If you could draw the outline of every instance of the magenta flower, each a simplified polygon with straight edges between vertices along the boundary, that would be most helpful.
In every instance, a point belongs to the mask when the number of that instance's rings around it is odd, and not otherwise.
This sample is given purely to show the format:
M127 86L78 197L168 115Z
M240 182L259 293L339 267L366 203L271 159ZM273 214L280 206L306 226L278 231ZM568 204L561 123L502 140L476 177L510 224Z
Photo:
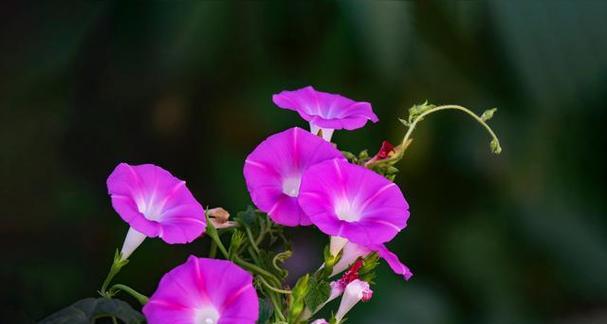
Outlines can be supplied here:
M170 244L191 242L202 234L206 227L206 222L203 207L193 196L186 186L185 182L175 177L165 170L157 166L150 164L136 165L132 166L121 162L108 177L107 184L113 207L123 220L129 224L130 228L121 251L122 258L126 259L141 243L147 237L159 237Z
M300 207L297 200L299 193L302 174L312 165L331 159L345 160L341 152L331 144L300 128L295 127L269 137L256 147L254 151L246 158L244 169L244 175L248 190L255 205L261 210L267 213L276 223L287 226L310 225L310 221Z
M343 248L343 252L341 257L337 263L333 268L332 276L342 272L347 269L360 258L365 257L372 252L376 252L381 258L385 260L391 269L397 274L401 275L405 280L409 280L413 275L409 268L400 261L397 255L390 251L382 244L368 246L363 246L349 241Z
M367 102L357 102L337 94L328 93L316 91L313 87L309 86L304 88L292 91L283 91L278 94L273 95L273 101L278 107L295 111L304 119L310 123L311 131L315 135L322 129L322 135L325 140L330 141L332 134L335 129L342 129L353 130L363 127L367 121L377 122L378 118L372 110L371 104Z
M301 207L315 225L326 234L333 236L338 236L363 246L371 246L384 243L390 240L401 230L405 227L409 215L407 203L398 186L374 172L363 167L351 164L343 160L336 159L317 164L309 168L303 175L298 200Z
M163 323L202 324L241 324L254 323L258 318L258 297L252 283L252 276L231 262L224 260L200 258L190 256L187 262L173 269L162 277L157 289L143 308L143 312L149 324Z

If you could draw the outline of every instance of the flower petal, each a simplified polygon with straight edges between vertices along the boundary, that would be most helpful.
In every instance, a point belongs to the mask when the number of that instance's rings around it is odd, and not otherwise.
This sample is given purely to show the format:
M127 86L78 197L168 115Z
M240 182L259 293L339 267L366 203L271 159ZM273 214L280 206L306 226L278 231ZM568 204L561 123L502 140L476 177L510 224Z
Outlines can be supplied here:
M343 154L331 144L312 134L300 128L295 127L269 137L257 146L253 152L247 157L243 171L248 190L255 205L261 210L267 213L275 222L287 226L310 225L309 219L301 209L296 198L299 193L301 175L311 166L320 162L335 158L344 159Z
M372 246L371 249L377 252L379 256L385 260L393 271L397 274L399 274L403 276L405 280L409 280L413 274L408 267L399 260L397 255L390 251L383 245Z
M258 317L258 297L252 284L252 276L248 273L229 261L223 260L199 258L190 255L187 262L175 268L163 276L157 289L143 309L146 318L149 323L190 323L194 324L203 316L218 317L218 323L255 323Z
M319 127L334 129L344 129L353 130L363 127L369 119L374 123L379 120L373 112L371 105L367 102L357 102L337 94L328 93L317 91L313 87L309 86L304 88L292 91L283 91L273 96L273 102L280 108L296 111L305 120Z
M111 196L113 207L124 220L136 230L150 237L159 236L168 243L185 243L190 242L202 234L206 226L203 207L193 196L186 186L185 182L175 177L165 170L152 164L134 165L132 166L121 162L108 177L107 182L108 191Z
M398 186L372 171L342 160L333 160L323 162L309 168L304 174L300 188L299 204L310 219L320 230L329 235L340 236L360 245L366 246L383 243L389 241L401 230L405 227L409 215L407 203Z

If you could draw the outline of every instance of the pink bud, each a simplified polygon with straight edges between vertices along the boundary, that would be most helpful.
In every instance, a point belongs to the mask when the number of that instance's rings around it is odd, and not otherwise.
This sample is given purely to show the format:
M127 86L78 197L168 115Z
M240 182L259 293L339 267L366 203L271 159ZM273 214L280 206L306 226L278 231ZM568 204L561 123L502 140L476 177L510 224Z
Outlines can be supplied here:
M372 294L372 290L367 282L356 279L348 284L345 289L336 315L337 322L340 322L349 311L360 301L366 298L366 302L371 298Z

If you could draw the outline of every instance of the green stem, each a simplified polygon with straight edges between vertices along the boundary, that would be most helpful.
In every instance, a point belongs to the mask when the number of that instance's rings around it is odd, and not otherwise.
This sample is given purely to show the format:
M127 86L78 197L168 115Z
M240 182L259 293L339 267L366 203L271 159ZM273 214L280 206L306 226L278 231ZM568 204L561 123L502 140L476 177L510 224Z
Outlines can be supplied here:
M220 251L226 259L229 259L229 254L227 250L221 241L218 235L216 235L212 236L212 238L216 243L217 246Z
M102 296L107 297L111 297L111 293L107 289L114 277L120 272L121 268L128 264L128 259L122 259L120 252L117 249L114 256L114 259L109 272L104 281L99 292Z
M116 284L112 286L110 290L119 290L123 291L138 300L138 301L141 305L145 305L147 303L149 299L148 297L125 285L121 284Z
M397 154L387 159L376 161L364 166L371 169L373 166L383 164L392 165L397 162L402 158L412 139L410 138L418 123L422 121L427 116L435 112L443 110L458 110L463 112L470 116L480 124L482 125L492 138L490 145L492 152L496 154L500 154L502 150L497 136L488 124L479 116L467 108L457 105L444 105L431 108L416 116L413 121L409 121L408 129L402 141L398 147Z
M207 234L213 241L219 249L226 259L229 259L229 254L227 250L223 244L220 238L216 228L213 225L208 216L208 214L206 214L207 222L207 227L206 232Z
M267 232L265 228L265 227L262 226L260 229L260 232L258 236L255 241L256 245L259 245L263 240L264 239Z
M237 264L256 274L260 276L263 276L269 280L273 283L279 285L280 287L281 283L280 280L273 275L273 274L262 268L254 264L253 264L241 259L237 256L235 256L233 261Z
M276 298L277 296L271 293L269 297L274 307L274 311L278 318L278 320L282 322L286 321L286 318L282 312L281 308L280 303Z
M488 125L488 124L477 115L468 109L464 107L457 105L442 105L429 109L418 116L411 124L401 143L404 148L413 132L419 122L426 116L430 114L438 111L451 109L454 110L458 110L464 112L470 116L483 126L491 136L493 141L495 141L496 145L496 150L495 148L494 153L498 154L501 152L501 148L499 144L499 140L494 132Z
M252 248L249 246L248 248L247 246L247 251L255 263L258 264L260 263L258 258Z
M256 242L253 237L252 233L249 227L247 226L245 226L245 231L248 239L251 244L252 247L256 254L260 254L258 253L260 252Z
M209 258L214 258L216 257L217 249L217 245L215 241L213 240L212 239L211 244L209 250Z
M275 292L282 294L286 294L288 295L292 293L290 290L285 290L274 287L265 281L262 276L258 276L257 279L258 279L269 289Z

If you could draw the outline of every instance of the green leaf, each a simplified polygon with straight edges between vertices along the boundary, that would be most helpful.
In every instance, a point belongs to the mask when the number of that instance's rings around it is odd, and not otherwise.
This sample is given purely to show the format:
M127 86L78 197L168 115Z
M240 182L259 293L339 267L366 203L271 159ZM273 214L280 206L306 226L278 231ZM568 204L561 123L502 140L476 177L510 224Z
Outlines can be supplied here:
M310 288L308 293L305 298L305 303L311 310L315 310L321 305L329 298L331 290L329 283L327 281L321 280L319 281L313 277L312 277L309 284Z
M491 109L485 110L480 117L482 121L487 121L491 119L496 111L497 111L497 108L493 108Z
M490 143L490 147L491 151L495 154L500 154L502 150L502 149L498 140L496 139L492 139Z
M274 312L271 303L266 299L261 299L260 297L259 302L259 317L257 322L260 323L270 323L270 319L272 316Z
M385 173L388 174L394 174L399 172L399 169L395 167L388 165L386 168L386 169Z
M125 323L132 324L145 322L144 316L139 312L135 310L127 303L118 299L100 298L85 298L43 319L40 323L47 324L62 324L66 323L75 324L85 324L94 323L97 318L108 317L112 316Z
M429 110L436 107L436 105L430 104L429 104L427 100L424 103L412 106L409 110L408 124L409 123L410 124L422 114L428 110Z
M350 161L354 160L356 157L353 153L346 151L341 151L345 158Z
M309 284L311 279L309 273L299 278L292 290L291 296L289 304L289 310L288 323L297 323L299 318L302 313L304 309L305 298L309 292L310 286Z
M358 159L361 160L363 160L369 158L368 151L366 150L364 150L360 152L359 155Z
M243 224L250 226L256 225L255 224L257 220L257 214L255 208L249 205L245 211L241 211L237 213L236 219Z
M237 229L233 231L228 250L230 257L232 257L237 254L241 246L242 246L246 239L245 233L241 231Z

